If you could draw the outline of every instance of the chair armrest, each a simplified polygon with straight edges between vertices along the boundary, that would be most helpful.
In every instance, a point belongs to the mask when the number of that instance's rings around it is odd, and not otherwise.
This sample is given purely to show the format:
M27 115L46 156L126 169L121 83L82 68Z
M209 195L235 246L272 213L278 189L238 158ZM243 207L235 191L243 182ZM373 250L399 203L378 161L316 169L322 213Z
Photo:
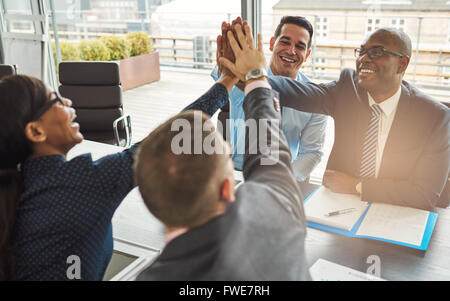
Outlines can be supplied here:
M128 113L116 119L113 123L113 127L116 140L116 145L121 147L120 142L120 138L118 130L118 123L121 121L125 122L125 126L126 140L125 146L128 147L131 145L132 132L131 123L131 117Z

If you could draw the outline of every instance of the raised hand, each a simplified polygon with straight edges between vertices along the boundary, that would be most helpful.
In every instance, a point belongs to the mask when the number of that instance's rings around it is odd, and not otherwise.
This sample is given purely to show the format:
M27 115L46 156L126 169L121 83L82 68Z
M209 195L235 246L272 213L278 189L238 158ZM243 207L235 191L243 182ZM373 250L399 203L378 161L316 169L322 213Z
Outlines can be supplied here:
M228 92L232 91L231 90L238 81L238 79L228 68L224 67L220 61L220 57L226 57L234 62L235 58L230 46L229 45L227 37L227 32L231 30L230 24L223 22L221 27L222 35L218 35L217 40L217 45L216 60L218 67L218 73L220 74L220 78L217 82L224 85Z
M234 37L238 43L240 48L241 46L237 37L237 34L235 30L235 26L239 24L241 27L242 29L243 27L243 22L240 16L237 17L237 18L233 20L231 25L230 29L233 33ZM231 51L231 46L230 49Z
M218 73L221 75L225 73L227 75L234 77L234 76L228 69L224 68L220 62L220 57L224 57L228 59L234 63L235 59L232 49L229 45L227 38L227 33L230 29L230 24L223 22L221 27L222 31L222 35L217 36L217 45L216 60L218 67Z
M226 22L222 22L221 28L222 34L218 36L216 41L217 47L216 56L216 60L218 67L218 74L222 74L223 70L222 66L219 62L220 57L226 57L230 59L233 63L235 59L233 54L231 48L230 48L229 52L226 52L227 50L228 45L226 34L230 27L230 26L231 25ZM229 53L230 51L231 53L231 57Z
M247 21L242 21L241 17L238 16L232 23L231 29L236 40L238 41L236 31L235 33L234 26L238 24L241 25L241 28L244 28L244 26L248 25ZM241 80L239 80L239 81L235 86L239 89L243 91L244 91L245 86L245 82L244 82ZM229 42L228 45L228 46L231 52L232 52L231 46L229 46ZM231 61L234 62L235 62L235 60ZM241 47L240 43L239 46L240 47ZM233 56L234 58L234 53ZM228 42L228 40L226 41ZM245 35L245 32L244 33Z
M243 24L247 24L247 22L243 23L241 17L237 17L237 18L233 20L231 26L229 23L223 22L221 27L222 33L221 37L220 46L221 52L219 57L216 58L218 63L218 58L220 57L224 57L234 63L235 61L235 57L232 49L231 48L227 35L227 31L232 31L235 38L237 41L237 35L234 29L233 29L235 25L239 24L239 25L243 26Z
M254 42L250 27L246 24L244 24L244 32L242 31L242 27L240 24L236 24L233 28L236 33L237 41L231 31L227 32L228 41L233 51L235 58L235 63L224 57L219 58L220 63L227 68L237 77L241 80L245 82L245 75L250 71L257 68L267 68L265 57L263 52L262 39L261 35L258 33L258 46L255 50Z

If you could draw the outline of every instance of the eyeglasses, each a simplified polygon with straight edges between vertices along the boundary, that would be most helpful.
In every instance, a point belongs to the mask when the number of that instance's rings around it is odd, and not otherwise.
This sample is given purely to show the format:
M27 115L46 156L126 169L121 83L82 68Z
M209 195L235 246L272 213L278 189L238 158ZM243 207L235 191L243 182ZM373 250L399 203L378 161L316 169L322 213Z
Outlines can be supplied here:
M397 56L402 57L407 56L397 52L386 49L385 48L381 46L371 48L367 49L363 48L358 48L354 49L354 53L356 58L359 58L366 54L372 59L380 57L387 53Z
M32 117L31 121L35 121L37 120L51 108L55 103L60 102L63 106L64 104L57 92L52 92L51 94L55 97L48 102Z

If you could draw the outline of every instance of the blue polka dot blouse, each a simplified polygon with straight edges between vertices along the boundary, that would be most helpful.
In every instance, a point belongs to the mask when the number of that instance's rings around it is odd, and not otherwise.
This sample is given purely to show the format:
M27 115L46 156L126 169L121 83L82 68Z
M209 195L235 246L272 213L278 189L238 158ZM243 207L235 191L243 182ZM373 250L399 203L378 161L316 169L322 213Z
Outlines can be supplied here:
M134 154L137 147L136 145L127 150L93 161L90 154L81 155L69 161L58 155L38 158L26 161L22 166L25 190L20 200L13 238L16 245L16 261L13 279L18 280L69 280L67 272L73 261L68 260L70 256L78 256L80 265L81 280L101 280L113 252L112 227L111 222L113 214L122 200L133 187L132 167Z

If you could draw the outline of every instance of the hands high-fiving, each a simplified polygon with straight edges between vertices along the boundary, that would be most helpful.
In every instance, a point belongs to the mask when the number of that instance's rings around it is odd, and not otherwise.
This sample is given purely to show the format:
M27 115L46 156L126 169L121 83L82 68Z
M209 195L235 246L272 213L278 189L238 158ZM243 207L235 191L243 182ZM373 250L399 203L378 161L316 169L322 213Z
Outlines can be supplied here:
M262 68L266 69L267 65L263 51L262 38L260 34L258 34L258 44L256 50L254 46L254 42L250 27L238 17L231 25L225 22L222 23L222 35L218 37L217 41L218 45L217 57L220 71L226 72L230 71L231 73L242 81L245 81L246 74L253 69Z

